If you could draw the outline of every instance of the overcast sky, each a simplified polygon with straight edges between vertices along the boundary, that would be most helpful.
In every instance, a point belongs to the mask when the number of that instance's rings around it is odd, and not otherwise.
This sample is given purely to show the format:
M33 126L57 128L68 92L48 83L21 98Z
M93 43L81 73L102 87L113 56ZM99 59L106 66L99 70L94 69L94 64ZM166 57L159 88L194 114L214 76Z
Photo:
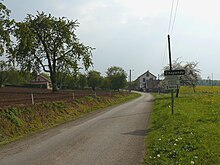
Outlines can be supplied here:
M172 0L81 0L15 0L4 0L4 4L12 11L11 17L18 21L23 21L27 14L31 14L35 15L37 11L43 11L51 14L57 17L66 17L69 19L80 21L80 26L77 30L78 38L85 44L96 48L93 54L94 69L100 71L103 75L109 66L120 66L128 73L132 68L132 79L136 79L141 74L148 70L152 73L156 75L160 74L163 67L168 64L168 52L164 57L164 52L166 45L169 22ZM220 79L220 12L219 8L220 4L220 0L179 0L179 4L173 31L171 36L173 61L180 57L180 61L197 61L201 70L201 76L205 79L213 73L215 79Z

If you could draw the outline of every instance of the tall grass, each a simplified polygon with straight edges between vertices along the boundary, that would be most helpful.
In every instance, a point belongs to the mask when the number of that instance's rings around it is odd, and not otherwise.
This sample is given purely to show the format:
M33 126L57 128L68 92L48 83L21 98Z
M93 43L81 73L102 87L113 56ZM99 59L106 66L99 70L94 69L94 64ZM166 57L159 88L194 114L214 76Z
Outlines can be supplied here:
M146 142L146 155L144 163L147 164L163 165L165 164L169 165L174 164L182 164L186 165L190 164L219 165L220 163L220 92L220 87L197 87L195 94L192 89L187 87L181 87L179 98L175 98L175 107L173 117L171 114L171 100L169 94L155 95L155 99L149 132Z

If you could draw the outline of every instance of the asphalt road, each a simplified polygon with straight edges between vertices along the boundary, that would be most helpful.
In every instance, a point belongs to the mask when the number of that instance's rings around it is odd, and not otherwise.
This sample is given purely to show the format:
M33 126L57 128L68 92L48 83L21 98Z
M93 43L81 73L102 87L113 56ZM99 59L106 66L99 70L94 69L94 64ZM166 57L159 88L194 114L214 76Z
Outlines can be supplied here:
M107 109L98 113L93 113L82 119L64 124L30 137L23 139L0 148L0 165L108 165L112 164L123 165L132 165L141 164L144 152L144 140L149 117L151 110L152 96L148 94L143 94L140 98L124 104Z

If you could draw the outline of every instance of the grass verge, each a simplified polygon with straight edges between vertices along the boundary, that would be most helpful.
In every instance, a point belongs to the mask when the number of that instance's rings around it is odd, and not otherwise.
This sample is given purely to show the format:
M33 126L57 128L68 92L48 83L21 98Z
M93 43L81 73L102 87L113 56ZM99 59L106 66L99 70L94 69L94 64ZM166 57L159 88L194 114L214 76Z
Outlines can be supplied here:
M118 95L102 97L95 97L97 98L90 97L86 97L78 99L73 102L57 101L59 102L48 102L32 106L26 107L14 107L6 109L0 111L0 146L16 140L29 135L33 133L47 129L68 121L75 120L91 112L108 107L126 102L140 96L141 95L136 93L132 93L128 95Z
M155 99L151 119L151 123L145 143L146 145L146 154L144 164L167 165L175 164L180 165L200 164L201 165L219 165L220 163L220 99L220 94L217 92L211 92L204 87L198 87L197 93L193 93L186 87L180 89L180 97L175 99L175 108L173 117L171 114L171 99L169 94L154 95Z

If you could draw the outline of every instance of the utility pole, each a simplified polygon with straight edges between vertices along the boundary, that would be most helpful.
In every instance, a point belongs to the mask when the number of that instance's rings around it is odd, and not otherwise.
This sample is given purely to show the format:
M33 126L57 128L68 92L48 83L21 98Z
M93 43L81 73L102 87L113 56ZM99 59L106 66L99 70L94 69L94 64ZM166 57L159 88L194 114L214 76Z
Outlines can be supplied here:
M171 54L171 50L170 39L170 35L168 35L168 46L169 56L169 60L170 70L172 70L172 63Z
M213 72L212 75L212 88L213 86L213 81L214 83L213 76Z
M168 35L168 44L169 56L169 60L170 72L172 69L172 65L171 52L170 38L170 35ZM174 97L173 88L171 91L171 95L172 109L172 115L174 115Z
M130 93L131 91L131 68L130 70L129 73L130 71L129 82L130 84L129 87L130 85L129 89Z

